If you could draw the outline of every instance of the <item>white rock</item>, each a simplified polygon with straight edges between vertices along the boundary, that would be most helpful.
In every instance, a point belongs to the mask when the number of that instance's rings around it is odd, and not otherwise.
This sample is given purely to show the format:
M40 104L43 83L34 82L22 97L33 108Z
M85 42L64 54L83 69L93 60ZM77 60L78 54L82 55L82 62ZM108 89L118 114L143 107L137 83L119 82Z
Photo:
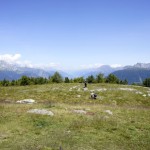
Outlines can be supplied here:
M137 90L136 94L144 94L142 92L138 91Z
M150 96L150 94L147 95Z
M35 103L35 100L31 99L25 99L23 100L17 101L16 103L26 104L26 103L30 104Z
M86 114L87 112L83 110L73 110L74 113L82 114Z
M83 88L84 91L88 91L88 88Z
M26 112L31 113L37 114L46 115L53 116L55 114L53 112L43 109L32 109Z
M129 88L119 88L120 90L127 91L137 91L135 89Z
M82 95L77 95L77 98L80 98L81 96Z
M68 133L68 134L72 132L69 130L65 132Z
M113 115L113 113L109 110L106 110L104 111L110 115Z
M80 91L80 89L79 87L77 91Z
M146 97L146 94L144 94L143 97Z
M90 90L91 93L94 93L94 90Z
M105 88L101 88L96 90L99 92L103 91L107 91L107 89Z

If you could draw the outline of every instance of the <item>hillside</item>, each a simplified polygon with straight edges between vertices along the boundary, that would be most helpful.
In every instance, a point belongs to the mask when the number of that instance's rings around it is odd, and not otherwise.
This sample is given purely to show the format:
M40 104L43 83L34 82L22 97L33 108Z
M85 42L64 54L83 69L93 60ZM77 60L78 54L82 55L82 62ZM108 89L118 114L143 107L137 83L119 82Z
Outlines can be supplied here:
M0 113L1 111L0 120L0 150L8 149L17 150L21 149L28 150L56 150L60 149L69 150L97 150L104 149L113 150L111 149L120 150L130 150L134 149L139 150L148 150L150 146L150 130L149 126L150 122L149 115L150 117L150 89L136 86L128 86L108 84L88 84L88 89L83 89L83 84L47 84L49 85L44 85L12 87L0 87ZM98 96L96 100L90 99L90 92L96 92ZM21 104L20 101L24 99L35 100L35 103L25 103Z
M120 80L125 80L126 78L129 84L135 83L139 83L142 84L143 80L146 78L150 78L150 69L140 68L130 68L126 69L113 72L113 74L117 76Z

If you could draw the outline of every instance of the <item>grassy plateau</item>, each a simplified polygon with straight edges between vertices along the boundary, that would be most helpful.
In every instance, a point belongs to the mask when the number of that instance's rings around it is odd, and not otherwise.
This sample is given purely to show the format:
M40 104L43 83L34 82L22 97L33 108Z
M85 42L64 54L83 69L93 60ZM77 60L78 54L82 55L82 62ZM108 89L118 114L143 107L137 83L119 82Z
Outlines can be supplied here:
M108 84L88 84L88 89L83 89L83 84L73 83L65 83L61 84L32 85L28 86L18 86L0 87L0 150L150 150L150 88L148 88L137 86L122 85ZM30 113L28 111L32 109L44 109L53 112L53 116ZM29 104L20 104L15 102L24 99L34 99L37 103ZM98 96L96 100L90 98L90 92L95 92ZM77 111L81 110L81 113L77 113Z

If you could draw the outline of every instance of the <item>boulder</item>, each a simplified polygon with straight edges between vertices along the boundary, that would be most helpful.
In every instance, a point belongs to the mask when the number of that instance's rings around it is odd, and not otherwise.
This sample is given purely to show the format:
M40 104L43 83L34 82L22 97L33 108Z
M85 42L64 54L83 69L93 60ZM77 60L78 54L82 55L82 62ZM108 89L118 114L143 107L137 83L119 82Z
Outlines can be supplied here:
M25 104L27 103L30 104L35 103L35 100L31 99L23 99L25 100L20 100L15 103Z
M104 111L110 115L113 115L113 113L109 110L106 110Z
M46 115L53 116L55 114L53 112L43 109L32 109L26 112L31 113L37 114Z
M87 112L83 110L73 110L74 113L82 114L86 114Z

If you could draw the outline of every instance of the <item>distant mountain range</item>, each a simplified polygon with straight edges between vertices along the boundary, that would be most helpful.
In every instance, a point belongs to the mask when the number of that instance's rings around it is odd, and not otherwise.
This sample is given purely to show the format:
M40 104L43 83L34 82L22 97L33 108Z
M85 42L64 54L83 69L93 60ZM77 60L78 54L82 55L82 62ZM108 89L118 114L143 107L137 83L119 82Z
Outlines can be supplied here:
M141 84L145 78L150 78L150 63L138 63L132 66L126 66L121 70L120 70L113 72L112 73L117 76L120 80L125 80L126 78L129 84L136 83Z
M124 80L127 79L129 85L130 84L134 83L141 84L145 78L150 78L150 69L142 68L135 68L131 67L133 68L128 68L126 69L113 72L113 74L117 76L120 80Z
M50 76L51 76L57 71L64 77L74 78L83 76L85 78L91 75L95 76L100 73L105 74L103 75L107 76L111 73L115 75L121 80L127 79L127 80L129 84L136 83L142 83L143 80L150 77L150 63L138 63L132 66L119 67L115 68L112 67L108 65L104 65L100 67L96 68L86 69L74 71L67 71L67 72L60 70L52 69L46 70L38 68L36 68L22 67L16 64L12 64L5 61L0 60L0 80L6 79L9 80L14 80L18 79L22 76L25 75L31 77L42 77L47 78Z
M22 76L25 75L31 77L43 77L47 78L53 74L54 74L55 70L52 70L48 72L42 69L35 68L23 67L20 66L15 64L11 64L4 61L0 61L0 80L3 80L4 78L8 80L13 80L14 78L14 80L18 79Z

